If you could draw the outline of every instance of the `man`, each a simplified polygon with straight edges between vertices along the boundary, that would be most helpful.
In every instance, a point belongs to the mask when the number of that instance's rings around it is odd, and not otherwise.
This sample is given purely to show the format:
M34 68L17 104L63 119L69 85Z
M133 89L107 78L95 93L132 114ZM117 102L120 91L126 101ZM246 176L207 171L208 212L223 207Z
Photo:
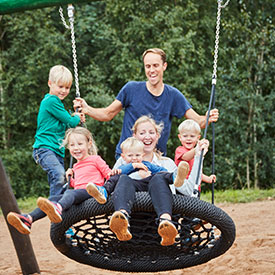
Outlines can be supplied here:
M203 129L206 123L206 115L201 115L197 114L181 92L175 88L169 85L163 83L163 74L167 67L166 55L163 50L156 48L146 50L143 54L143 58L145 73L148 80L139 82L131 81L125 84L113 102L105 108L94 108L90 106L81 98L74 100L74 108L79 108L80 111L99 121L111 121L123 108L125 112L120 140L116 147L116 159L121 154L120 145L125 139L132 135L131 129L135 121L142 115L150 115L159 123L164 123L164 129L162 133L157 146L159 150L166 154L166 146L170 133L173 116L180 118L184 116L189 119L196 120ZM217 122L219 114L217 109L210 110L209 122Z

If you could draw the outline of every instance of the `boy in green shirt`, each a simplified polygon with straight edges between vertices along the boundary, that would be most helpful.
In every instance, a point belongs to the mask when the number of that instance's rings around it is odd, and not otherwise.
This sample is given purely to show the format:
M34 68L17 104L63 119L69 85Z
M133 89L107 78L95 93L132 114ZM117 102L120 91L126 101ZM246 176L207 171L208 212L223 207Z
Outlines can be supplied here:
M35 137L35 141L33 145L33 157L36 163L40 165L45 172L46 170L48 177L48 181L50 188L50 197L61 194L65 176L64 162L65 150L61 145L64 138L66 129L74 127L78 125L80 121L84 122L85 118L83 114L76 112L72 116L66 111L62 102L67 96L69 94L73 78L71 72L65 67L61 65L56 65L50 69L48 84L50 91L45 96L41 102L37 119L37 128Z

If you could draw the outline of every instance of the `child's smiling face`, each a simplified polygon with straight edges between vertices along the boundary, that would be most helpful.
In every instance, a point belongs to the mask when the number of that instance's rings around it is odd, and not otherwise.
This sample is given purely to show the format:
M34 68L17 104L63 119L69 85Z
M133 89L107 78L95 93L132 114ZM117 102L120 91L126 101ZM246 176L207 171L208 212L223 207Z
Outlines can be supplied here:
M191 149L195 147L197 143L200 138L200 135L195 131L189 131L185 130L180 134L178 136L181 142L182 146L186 147L185 148L190 150Z
M71 155L78 161L79 161L83 160L89 156L89 150L91 147L91 142L90 140L89 142L85 136L81 134L74 133L70 135L70 136L68 144L68 148L69 150Z
M55 95L61 100L65 99L69 93L70 92L71 84L65 84L60 82L56 83L54 82L48 81L48 85L50 89L49 94Z

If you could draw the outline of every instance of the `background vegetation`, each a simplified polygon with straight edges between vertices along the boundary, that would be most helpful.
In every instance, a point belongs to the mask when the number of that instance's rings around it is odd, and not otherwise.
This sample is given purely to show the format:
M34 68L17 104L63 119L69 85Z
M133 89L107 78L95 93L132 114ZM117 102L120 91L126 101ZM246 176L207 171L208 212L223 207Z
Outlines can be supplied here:
M90 105L97 107L105 106L112 102L120 89L128 80L145 80L141 57L144 50L151 47L164 48L168 57L168 68L165 74L165 83L175 86L184 94L198 113L204 114L207 110L210 95L216 20L216 1L166 0L137 1L129 0L105 0L76 5L76 19L75 26L81 96L85 98ZM275 43L273 17L274 1L239 0L230 2L228 7L222 10L216 105L220 112L220 118L215 127L216 134L215 141L215 167L218 180L216 188L222 190L230 188L239 189L254 187L263 189L274 188L275 148L274 134L275 118L274 109L275 95L273 87L274 75L274 49ZM47 81L49 68L56 64L62 64L73 70L71 52L70 32L64 28L59 16L58 7L16 13L0 17L0 115L0 154L9 175L12 186L17 198L49 194L46 175L40 167L36 166L31 156L36 126L36 119L41 99L48 92ZM103 123L87 118L87 126L94 134L102 156L111 167L114 162L115 146L119 138L123 115L122 113L112 121ZM174 158L174 150L179 144L177 137L177 126L180 120L174 120L172 132L168 145L168 156ZM73 87L71 93L64 102L67 109L71 109L75 91ZM211 174L211 152L206 157L204 173ZM211 140L211 127L206 136Z

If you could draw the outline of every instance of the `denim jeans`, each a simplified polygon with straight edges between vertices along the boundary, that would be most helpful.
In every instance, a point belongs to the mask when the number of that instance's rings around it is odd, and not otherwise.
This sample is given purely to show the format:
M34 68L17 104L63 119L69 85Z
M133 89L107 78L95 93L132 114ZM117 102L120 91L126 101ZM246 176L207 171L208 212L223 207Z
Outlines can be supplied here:
M63 191L62 187L63 187L65 179L64 159L60 156L51 150L46 148L34 148L33 153L33 157L35 161L35 162L41 166L43 170L47 172L49 187L50 185L50 196L58 195L62 193Z
M56 201L57 202L62 206L62 210L64 211L68 209L73 205L75 205L79 204L88 199L91 198L91 197L86 190L87 189L67 189L64 194L61 198Z
M45 217L46 215L41 209L37 207L38 208L36 208L31 212L29 214L32 218L32 222L34 222L41 219ZM61 195L56 195L48 198L50 201L57 202L62 198L63 194L59 194Z
M172 180L172 173L156 173L155 175L145 178L141 180L135 180L126 175L121 175L113 193L112 199L113 201L115 211L123 209L127 211L130 215L135 198L135 192L140 191L148 191L151 197L153 205L158 217L165 213L172 215L172 194L169 185L168 178L166 174L169 174L169 176Z

